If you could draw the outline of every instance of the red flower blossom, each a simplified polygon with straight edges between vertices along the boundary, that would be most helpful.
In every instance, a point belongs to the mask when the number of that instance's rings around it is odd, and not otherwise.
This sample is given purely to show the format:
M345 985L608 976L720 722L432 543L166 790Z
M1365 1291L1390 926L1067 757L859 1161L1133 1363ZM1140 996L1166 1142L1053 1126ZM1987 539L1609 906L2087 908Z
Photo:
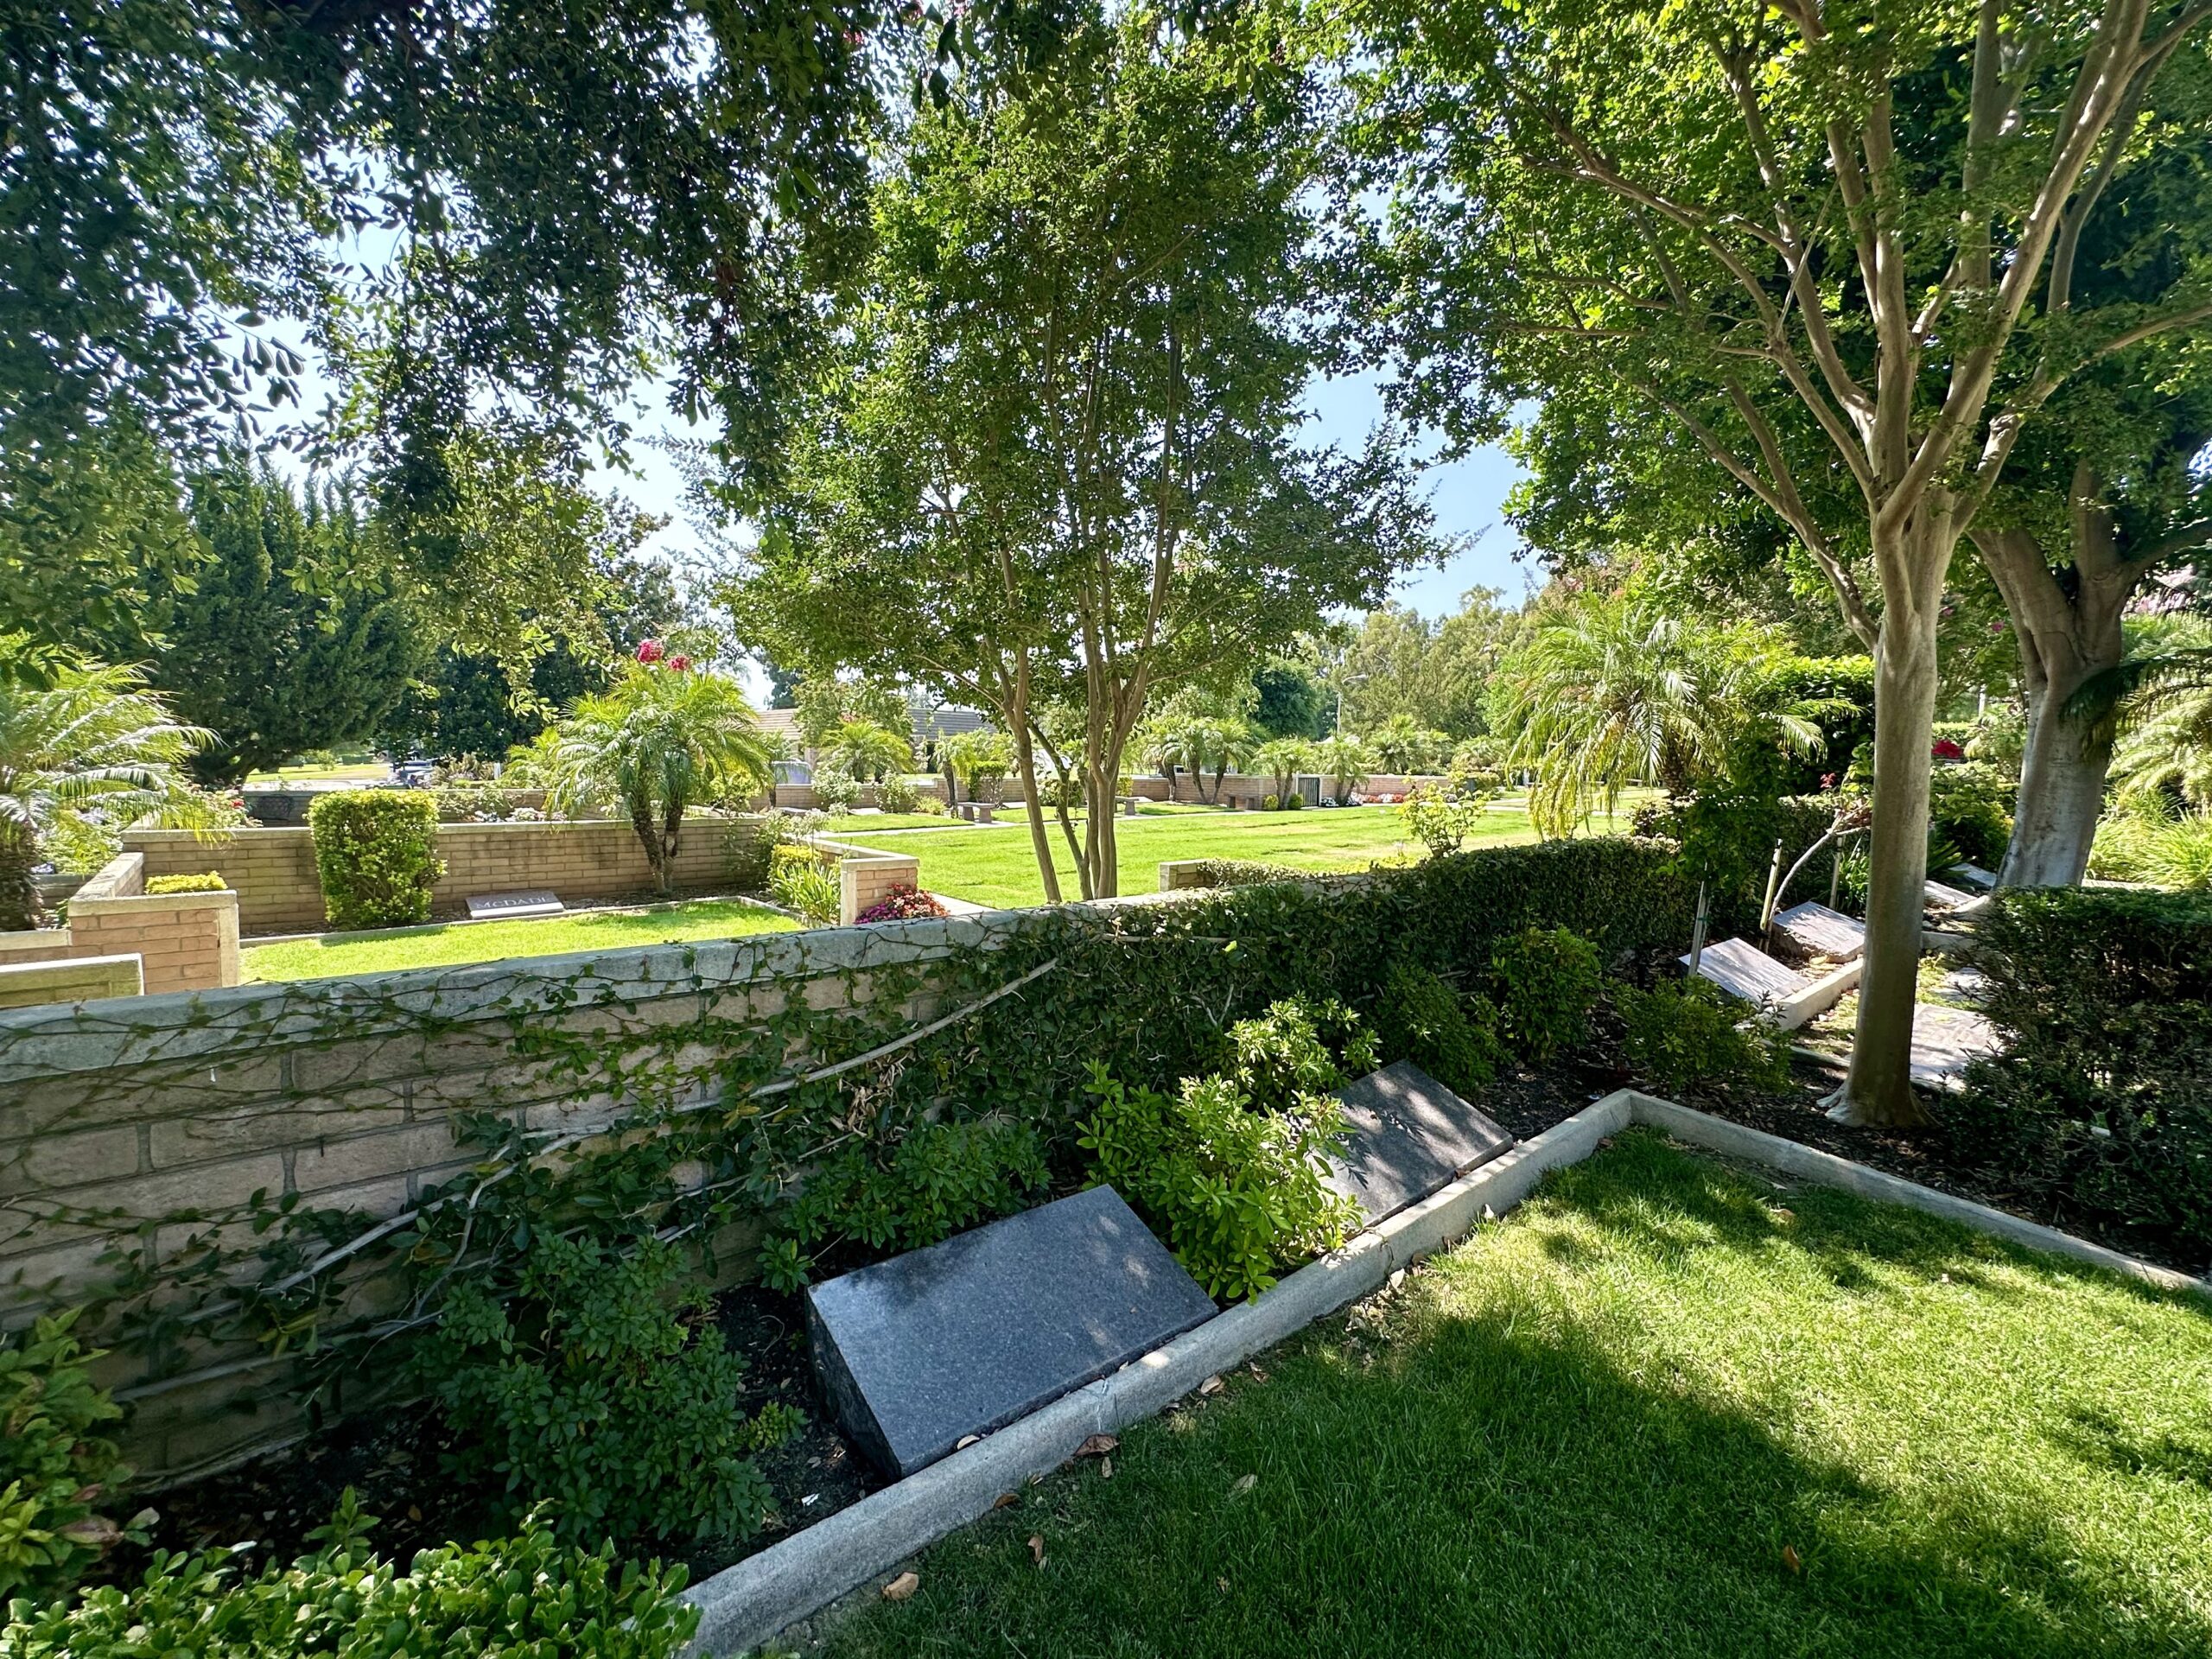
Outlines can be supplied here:
M1963 747L1955 739L1944 738L1936 741L1931 750L1932 757L1938 760L1955 760L1964 759L1965 753Z
M686 654L677 653L668 658L666 663L668 668L678 673L686 671L691 665L691 660Z
M651 664L661 661L666 653L661 641L655 639L646 639L639 642L636 651L636 660L642 664Z

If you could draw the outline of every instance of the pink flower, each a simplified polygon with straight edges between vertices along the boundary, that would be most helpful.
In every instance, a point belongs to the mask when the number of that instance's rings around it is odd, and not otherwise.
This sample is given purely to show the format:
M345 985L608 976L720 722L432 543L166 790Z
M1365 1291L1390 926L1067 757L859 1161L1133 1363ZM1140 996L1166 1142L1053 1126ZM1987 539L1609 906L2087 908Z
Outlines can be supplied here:
M665 654L664 648L659 639L647 639L639 642L636 651L636 660L642 664L651 664L661 661Z
M685 654L678 653L667 658L666 667L677 672L685 672L691 665L691 659Z
M1836 787L1838 781L1838 774L1831 772L1821 775L1821 787L1824 790L1831 790Z

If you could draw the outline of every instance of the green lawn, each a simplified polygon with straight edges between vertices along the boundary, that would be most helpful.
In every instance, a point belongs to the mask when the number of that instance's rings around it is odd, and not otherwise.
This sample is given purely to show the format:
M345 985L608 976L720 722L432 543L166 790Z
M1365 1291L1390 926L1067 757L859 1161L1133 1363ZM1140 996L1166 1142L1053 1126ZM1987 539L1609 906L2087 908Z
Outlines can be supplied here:
M963 821L949 814L893 813L887 811L829 816L824 823L824 832L837 836L864 830L878 832L928 828L943 828L959 825Z
M1345 1319L1333 1316L1186 1410L1131 1428L1111 1465L1075 1464L919 1558L919 1591L901 1604L867 1598L829 1624L824 1651L842 1659L960 1656L1833 1656L1834 1659L2193 1655L2212 1650L2212 1308L2012 1249L1929 1217L1730 1170L1638 1131L1549 1183L1535 1201Z
M1277 812L1179 811L1154 813L1118 823L1120 881L1123 893L1154 891L1160 861L1209 857L1272 862L1311 871L1362 870L1376 861L1408 859L1420 854L1419 843L1408 842L1397 808L1384 806ZM1007 906L1042 903L1044 895L1026 823L1018 814L1005 814L998 825L886 839L847 834L842 839L883 851L912 854L920 859L920 883L924 889L981 904ZM1470 846L1510 844L1535 838L1524 810L1492 809ZM1056 821L1047 823L1065 896L1076 896L1073 865ZM1624 804L1617 827L1625 830L1630 809Z
M493 962L510 958L794 931L798 925L772 911L732 900L697 900L686 903L544 918L454 925L440 925L330 936L319 939L247 947L243 953L245 978L251 981L277 982L399 969Z
M315 781L383 781L391 778L390 767L382 761L291 766L253 774L247 779L250 785L257 787L278 787L289 784Z

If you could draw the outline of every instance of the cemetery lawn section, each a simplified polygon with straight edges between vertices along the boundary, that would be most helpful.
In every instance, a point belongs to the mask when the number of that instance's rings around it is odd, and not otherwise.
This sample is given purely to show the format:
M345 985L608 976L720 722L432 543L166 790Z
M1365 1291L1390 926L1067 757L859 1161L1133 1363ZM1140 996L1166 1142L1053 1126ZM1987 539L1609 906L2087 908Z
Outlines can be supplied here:
M1548 1181L1533 1201L1357 1309L1325 1319L1206 1399L1128 1430L1105 1474L1096 1459L1074 1463L913 1561L920 1587L898 1604L866 1593L816 1625L834 1659L986 1655L1253 1656L1357 1655L1832 1656L1836 1659L2177 1655L2212 1650L2212 1305L2031 1255L1934 1218L1707 1160L1640 1129Z
M772 910L734 900L703 899L644 907L593 911L564 916L457 925L433 925L245 947L242 954L245 979L267 982L480 963L605 949L631 949L665 943L719 939L760 933L796 931L800 924Z
M1407 836L1399 810L1393 805L1268 812L1183 809L1122 819L1117 826L1121 892L1127 894L1155 891L1160 861L1206 858L1268 862L1313 872L1360 871L1378 861L1403 863L1422 855L1421 845ZM1027 823L1018 810L1005 810L996 824L925 835L841 835L845 842L918 856L921 887L946 896L996 907L1035 905L1045 901ZM1467 849L1532 842L1536 836L1523 808L1493 805ZM1047 821L1065 898L1080 897L1072 863L1057 821ZM1599 831L1626 833L1632 809L1624 802L1616 819L1596 821Z

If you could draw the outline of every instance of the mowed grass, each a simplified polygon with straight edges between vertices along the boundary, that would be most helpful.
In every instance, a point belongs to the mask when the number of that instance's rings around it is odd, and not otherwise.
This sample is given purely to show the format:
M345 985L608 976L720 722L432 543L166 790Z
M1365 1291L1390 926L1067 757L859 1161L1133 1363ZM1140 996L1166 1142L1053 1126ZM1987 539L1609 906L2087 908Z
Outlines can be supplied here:
M1421 847L1407 836L1400 811L1395 805L1273 812L1175 810L1117 821L1119 884L1123 893L1154 891L1158 886L1157 865L1163 861L1207 858L1264 861L1314 872L1360 870L1377 862L1407 861L1422 855ZM1045 897L1026 821L1016 813L1005 813L998 825L884 839L848 833L839 838L880 850L914 855L920 860L920 885L926 890L983 905L1007 906L1040 904ZM1523 809L1491 807L1466 845L1472 848L1534 841L1535 832ZM1073 865L1058 823L1046 823L1065 898L1079 897ZM1626 832L1631 810L1624 804L1617 819L1596 821L1599 832Z
M434 925L247 947L243 953L244 976L251 981L275 982L500 961L506 959L795 931L799 924L766 908L734 901L700 900L669 905L460 925Z
M1928 1217L1728 1169L1636 1131L1380 1299L1326 1320L1181 1412L1131 1428L1111 1465L1074 1464L918 1559L919 1591L901 1604L866 1598L825 1625L824 1653L843 1659L967 1656L1833 1656L1834 1659L2196 1655L2212 1651L2212 1307L2022 1253Z

